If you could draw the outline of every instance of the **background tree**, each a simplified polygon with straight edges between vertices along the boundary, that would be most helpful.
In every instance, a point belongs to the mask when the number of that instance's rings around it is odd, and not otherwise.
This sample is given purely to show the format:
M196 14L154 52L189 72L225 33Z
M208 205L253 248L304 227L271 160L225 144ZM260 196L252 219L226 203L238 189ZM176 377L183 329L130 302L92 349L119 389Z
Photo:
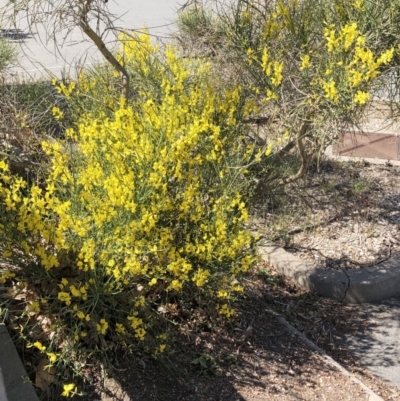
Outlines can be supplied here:
M315 156L321 155L328 146L337 139L340 132L354 129L363 117L366 107L370 106L379 94L385 93L392 103L396 100L398 73L400 8L397 0L356 0L352 1L300 0L257 1L239 0L231 2L197 1L187 3L180 16L179 22L180 30L179 41L187 51L209 59L215 66L215 74L224 85L233 83L242 87L244 97L254 102L253 117L241 122L253 124L253 139L259 149L254 154L254 162L251 168L259 173L259 187L264 189L272 186L288 184L302 177ZM285 164L294 166L298 169L285 168Z

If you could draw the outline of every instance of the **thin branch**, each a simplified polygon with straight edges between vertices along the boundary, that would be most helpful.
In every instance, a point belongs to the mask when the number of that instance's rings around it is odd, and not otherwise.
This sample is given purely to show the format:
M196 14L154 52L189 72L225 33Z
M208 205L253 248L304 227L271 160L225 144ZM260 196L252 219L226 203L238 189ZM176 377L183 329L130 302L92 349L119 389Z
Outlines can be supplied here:
M274 159L274 167L276 168L280 166L284 163L284 158L291 150L297 146L299 150L302 161L302 163L297 173L283 179L280 179L280 174L276 173L272 175L272 171L260 180L258 183L256 191L261 189L261 187L276 180L275 186L279 187L293 182L297 180L303 176L308 166L309 162L309 155L306 153L303 141L307 136L311 127L311 122L307 119L303 124L298 135L296 139L291 141L287 144L282 149L272 156Z
M124 92L124 96L127 101L129 98L130 79L127 70L118 62L114 56L108 49L102 39L90 26L85 20L84 18L81 18L79 25L85 34L89 37L109 63L118 71L121 73L123 81Z
M286 178L281 179L278 183L279 186L286 185L295 181L302 177L306 171L309 163L309 158L307 153L304 148L303 139L307 132L310 128L310 122L304 123L301 131L304 131L303 135L300 133L297 139L297 144L300 154L302 161L302 163L297 173L290 176Z

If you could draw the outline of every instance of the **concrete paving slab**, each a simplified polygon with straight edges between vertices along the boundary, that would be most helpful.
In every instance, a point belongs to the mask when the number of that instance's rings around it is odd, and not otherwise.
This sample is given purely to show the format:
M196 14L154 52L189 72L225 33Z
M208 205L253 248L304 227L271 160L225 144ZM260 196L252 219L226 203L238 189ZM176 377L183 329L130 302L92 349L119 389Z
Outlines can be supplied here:
M347 346L362 364L367 367L370 371L394 384L400 389L400 297L395 297L377 304L363 304L358 306L359 311L365 324L366 328L364 332L359 332L343 338L343 344Z
M12 340L5 326L0 324L0 366L4 381L5 389L8 398L4 401L38 401L38 399L32 385L29 380Z
M342 132L340 140L334 147L334 153L340 156L345 156L367 158L375 158L387 160L398 160L398 137L392 134L383 133L367 132L360 133L358 132Z

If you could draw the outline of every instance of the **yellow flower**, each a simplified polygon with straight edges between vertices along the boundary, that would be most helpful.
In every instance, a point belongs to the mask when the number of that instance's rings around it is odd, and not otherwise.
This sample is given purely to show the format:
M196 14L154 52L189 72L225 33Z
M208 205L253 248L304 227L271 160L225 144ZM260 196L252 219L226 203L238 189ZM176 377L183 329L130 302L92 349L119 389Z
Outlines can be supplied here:
M133 329L136 329L143 324L143 323L142 319L138 318L134 316L128 316L128 320L132 321L131 322L131 325Z
M335 86L335 82L334 81L330 81L328 82L323 82L323 84L322 85L325 92L326 99L327 98L333 100L336 104L338 101L338 94L337 90Z
M231 308L229 308L227 304L223 304L219 309L220 314L224 315L228 318L229 318L235 314L235 311Z
M73 285L70 286L70 291L72 295L76 297L80 297L81 296L81 292Z
M283 77L282 73L284 65L283 66L283 62L274 61L273 65L274 67L274 75L271 79L271 83L275 86L279 86L281 84Z
M108 327L108 324L106 320L101 318L98 324L96 324L96 329L100 334L105 335L107 331Z
M272 100L276 100L278 99L278 95L272 91L268 89L267 92L266 102L267 101Z
M310 56L308 55L304 55L301 59L302 63L300 67L300 70L303 70L309 68L311 64L310 63Z
M116 332L121 335L125 335L126 334L126 330L124 326L122 324L118 323L116 323Z
M141 307L145 306L146 302L146 300L144 296L139 296L135 302L135 307Z
M350 25L348 24L343 27L341 31L341 37L343 40L343 46L345 51L349 50L350 47L358 35L357 27L357 23L353 23Z
M55 363L57 359L58 355L54 353L46 353L48 357L51 364Z
M356 70L351 69L351 70L348 71L349 76L349 80L352 86L355 87L359 85L362 81L363 80L363 76L361 72Z
M77 391L77 387L72 383L68 384L65 384L63 387L63 391L61 394L62 396L67 397L72 397Z
M0 160L0 170L6 171L8 170L8 166L6 162L4 160Z
M364 0L355 0L353 3L354 7L359 10L363 10L363 8Z
M356 40L357 47L358 46L364 46L365 44L366 39L365 36L359 36Z
M57 120L59 120L63 119L64 115L62 111L57 107L53 107L52 109L52 113L53 117Z
M247 59L249 65L252 65L253 61L255 58L254 54L254 50L250 48L248 48L246 52L248 57L248 61Z
M71 303L71 298L69 294L70 293L63 292L59 292L58 295L58 299L63 302L65 302L66 305L70 305Z
M42 352L43 352L47 349L46 348L45 346L40 343L42 342L36 341L37 342L33 343L33 346L37 348Z
M142 341L144 340L146 334L146 330L142 328L139 328L135 330L135 337Z
M68 280L66 278L62 278L61 283L57 285L62 289L64 288L64 286L68 285Z
M358 91L354 97L354 103L362 105L364 105L371 97L370 93L361 91Z
M331 29L325 28L324 33L327 43L328 52L332 52L339 44L339 38L336 38L336 34L334 29Z
M267 73L268 67L268 63L269 59L268 50L265 48L264 48L262 57L262 61L261 65L264 72Z
M207 279L210 275L210 273L208 270L200 269L194 274L193 280L196 284L197 287L201 287L206 283Z
M153 286L153 285L157 284L157 280L158 282L157 278L153 278L149 281L148 285L149 283L149 286Z
M394 48L391 48L381 54L377 61L380 64L385 64L385 65L389 63L392 59L394 54Z
M273 150L273 144L271 143L269 143L265 152L265 156L267 156L271 155L271 154Z
M28 306L28 310L34 314L36 314L40 312L40 306L38 302L33 302L29 305Z
M177 291L180 291L182 288L182 282L181 282L178 280L172 280L171 285L170 283L169 289Z

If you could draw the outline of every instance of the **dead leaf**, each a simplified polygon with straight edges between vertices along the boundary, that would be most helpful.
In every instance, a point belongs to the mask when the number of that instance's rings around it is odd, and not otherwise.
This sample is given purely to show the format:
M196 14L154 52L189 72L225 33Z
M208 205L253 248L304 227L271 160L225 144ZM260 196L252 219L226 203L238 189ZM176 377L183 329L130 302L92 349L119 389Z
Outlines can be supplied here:
M55 379L55 370L54 366L48 366L50 363L48 359L46 358L42 358L39 362L38 366L36 368L36 372L35 383L36 387L40 388L41 390L46 391L51 383L53 383Z
M167 306L161 305L157 308L157 311L163 314L166 314L168 311L166 307Z

